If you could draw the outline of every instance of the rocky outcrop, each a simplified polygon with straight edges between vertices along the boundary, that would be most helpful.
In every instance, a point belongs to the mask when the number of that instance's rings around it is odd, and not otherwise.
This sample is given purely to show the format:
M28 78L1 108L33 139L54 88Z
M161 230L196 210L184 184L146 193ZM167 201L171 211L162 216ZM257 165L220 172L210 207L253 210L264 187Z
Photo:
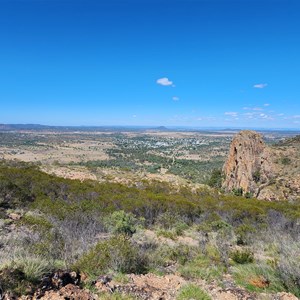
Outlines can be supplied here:
M227 191L237 190L244 194L250 193L257 198L262 188L268 185L274 176L274 166L272 162L270 149L266 146L260 134L254 131L245 130L238 133L233 139L230 148L228 158L223 168L223 171L225 175L225 179L222 186Z
M270 201L277 200L283 200L296 201L300 200L300 136L285 140L274 146L267 146L264 142L261 135L254 131L241 131L233 138L227 160L223 168L223 172L225 176L222 186L227 192L235 191L239 194L244 194L248 193L256 198Z

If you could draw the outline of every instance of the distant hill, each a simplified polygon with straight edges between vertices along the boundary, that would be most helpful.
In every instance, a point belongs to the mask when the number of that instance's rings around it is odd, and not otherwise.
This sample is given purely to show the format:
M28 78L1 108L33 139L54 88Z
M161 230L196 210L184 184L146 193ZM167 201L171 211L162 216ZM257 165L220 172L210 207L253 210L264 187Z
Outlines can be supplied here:
M166 127L164 126L161 126L154 128L154 130L164 131L168 131L170 130Z
M297 136L290 138L284 140L278 143L277 146L287 146L300 145L300 135L297 135Z
M49 129L53 126L42 125L38 124L0 124L0 130L4 131L21 130L40 130Z

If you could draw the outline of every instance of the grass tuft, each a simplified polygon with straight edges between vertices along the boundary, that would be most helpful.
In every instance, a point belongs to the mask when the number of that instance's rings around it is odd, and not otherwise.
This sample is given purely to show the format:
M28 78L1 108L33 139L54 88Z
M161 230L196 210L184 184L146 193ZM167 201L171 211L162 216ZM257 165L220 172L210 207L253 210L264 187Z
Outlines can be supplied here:
M177 297L176 300L192 300L190 299L197 300L211 300L211 297L199 287L193 284L188 284L181 288Z

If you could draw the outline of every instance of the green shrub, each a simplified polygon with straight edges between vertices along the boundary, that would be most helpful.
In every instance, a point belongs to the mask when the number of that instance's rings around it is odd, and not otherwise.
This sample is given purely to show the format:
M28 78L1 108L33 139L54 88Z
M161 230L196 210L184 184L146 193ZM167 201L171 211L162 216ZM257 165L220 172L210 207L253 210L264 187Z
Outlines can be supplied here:
M237 227L236 226L235 232L237 240L237 244L240 245L247 245L249 242L250 237L252 234L256 232L256 231L255 227L249 224L245 223Z
M230 254L231 259L235 262L239 264L245 264L252 263L254 260L254 256L252 252L248 249L243 249L245 250L233 250Z
M253 198L253 193L251 192L246 192L244 196L246 196L244 197L248 199Z
M183 265L193 258L194 258L197 253L199 253L199 251L198 249L187 245L181 244L180 244L173 247L170 250L170 258L174 261L182 265Z
M217 220L210 223L210 226L213 231L217 231L226 229L230 229L231 227L232 226L223 220L221 219L219 220Z
M91 275L97 276L102 273L112 270L116 272L127 273L144 273L146 266L145 259L139 252L137 247L133 245L126 235L117 235L107 240L98 242L96 246L84 255L74 264L74 268L78 269Z
M165 229L172 229L178 225L179 224L186 224L180 219L182 219L181 216L176 213L169 211L162 213L156 218L156 225Z
M258 183L259 182L261 177L260 170L258 170L254 171L254 173L252 175L252 179L253 177L254 182Z
M291 164L291 159L288 157L283 157L281 158L281 162L283 165L287 165Z
M178 272L184 277L188 279L195 279L199 278L204 279L208 281L212 281L218 279L220 279L225 270L224 266L219 263L215 261L210 260L207 256L199 255L193 259L191 259L183 266L179 267Z
M222 219L218 214L213 212L213 213L210 214L205 221L201 223L196 227L198 231L199 231L209 234L207 233L214 232L220 232L218 233L224 232L231 231L232 227L229 223Z
M243 194L243 189L241 188L234 188L232 191L232 193L236 196L242 196Z
M179 236L183 234L185 230L186 230L190 227L184 222L179 222L181 221L177 222L174 226L174 231L175 231L177 236Z
M120 211L116 211L114 212L106 218L105 219L105 225L109 230L111 232L117 234L123 234L130 235L130 236L136 232L138 221L132 213L126 213L125 211L121 210Z
M192 300L190 299L197 300L211 300L211 297L199 287L194 284L189 284L187 285L186 285L180 289L177 297L175 298L178 300Z

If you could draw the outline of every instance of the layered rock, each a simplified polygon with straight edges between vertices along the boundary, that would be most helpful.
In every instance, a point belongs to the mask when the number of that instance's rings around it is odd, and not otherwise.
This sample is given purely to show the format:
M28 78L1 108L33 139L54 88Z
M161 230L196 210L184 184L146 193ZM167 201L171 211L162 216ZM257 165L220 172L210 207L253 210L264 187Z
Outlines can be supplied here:
M250 193L257 197L263 187L269 184L274 175L274 166L272 162L270 149L266 146L260 134L254 131L245 130L238 133L233 139L230 148L229 154L226 163L224 164L223 171L225 175L225 179L223 183L223 187L226 191L239 190L244 194L246 193Z

